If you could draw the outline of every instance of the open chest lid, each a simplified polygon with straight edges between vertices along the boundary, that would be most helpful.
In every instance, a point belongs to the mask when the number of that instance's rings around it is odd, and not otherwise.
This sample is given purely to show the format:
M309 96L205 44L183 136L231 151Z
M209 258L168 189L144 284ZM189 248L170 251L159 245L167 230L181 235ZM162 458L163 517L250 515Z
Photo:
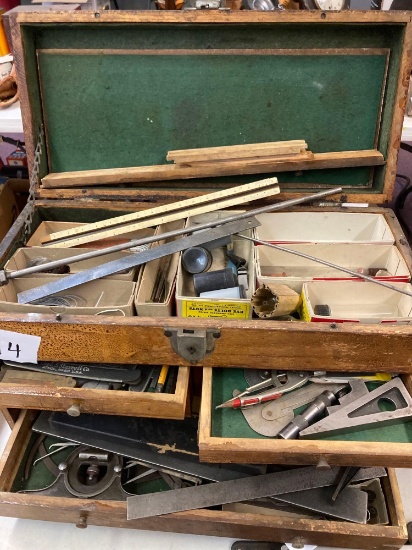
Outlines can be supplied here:
M399 12L232 12L203 10L199 12L121 12L19 13L13 18L12 29L27 148L31 166L40 127L44 128L45 144L39 176L51 173L165 164L168 150L300 139L304 139L313 153L378 149L385 159L384 165L276 173L282 192L281 199L328 186L342 186L352 201L384 204L392 197L411 62L411 15ZM150 184L144 184L145 189L196 188L224 187L267 177L261 174ZM99 196L97 188L47 189L39 187L39 198L87 198ZM105 193L115 196L120 187L105 187ZM135 191L131 183L129 201Z

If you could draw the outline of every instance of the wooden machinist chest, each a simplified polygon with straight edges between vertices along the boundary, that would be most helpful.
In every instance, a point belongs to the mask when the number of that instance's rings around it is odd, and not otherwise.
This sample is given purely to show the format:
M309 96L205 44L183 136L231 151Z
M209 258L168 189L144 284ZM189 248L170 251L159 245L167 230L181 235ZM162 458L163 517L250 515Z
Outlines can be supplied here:
M135 182L124 168L165 164L168 150L299 139L305 139L314 154L375 149L383 157L380 163L336 166L332 163L301 170L285 169L261 177L277 176L281 191L276 200L294 198L339 185L344 191L329 201L294 208L287 211L377 214L391 229L398 251L411 271L412 255L398 220L388 207L393 193L409 77L411 70L412 24L410 14L378 12L239 12L202 10L183 12L126 12L20 13L13 20L11 30L19 84L28 161L32 173L30 202L0 245L0 256L4 263L18 247L25 244L42 222L89 223L261 179L255 174L146 182ZM205 461L287 464L317 464L322 458L331 464L396 467L412 466L412 432L393 433L390 439L291 441L253 439L240 434L230 437L214 425L212 407L216 385L213 372L239 368L398 373L412 394L412 324L293 323L271 320L245 319L75 315L52 311L48 313L13 313L0 310L0 329L42 337L38 357L42 361L151 365L162 364L180 367L174 395L138 394L125 397L124 392L9 384L0 384L1 408L65 411L73 407L80 413L183 418L189 389L189 373L204 368L199 431L200 458ZM385 491L390 518L389 526L356 525L320 520L275 520L262 515L208 510L172 514L161 520L127 521L125 503L47 497L12 492L13 482L27 449L33 412L20 415L0 467L0 514L22 517L116 526L281 541L302 537L306 543L366 548L401 547L407 536L394 470L389 470ZM123 169L121 182L113 186L105 178L91 184L67 187L49 183L48 174ZM196 363L187 361L171 341L183 332L203 341L204 349ZM270 199L262 199L258 205L269 204Z

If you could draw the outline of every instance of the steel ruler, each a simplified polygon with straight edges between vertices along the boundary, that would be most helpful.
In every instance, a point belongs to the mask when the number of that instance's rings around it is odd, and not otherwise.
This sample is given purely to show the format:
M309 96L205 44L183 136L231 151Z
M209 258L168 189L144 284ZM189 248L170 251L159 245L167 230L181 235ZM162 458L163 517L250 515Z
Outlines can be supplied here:
M257 498L267 497L332 485L336 483L339 473L339 467L321 471L314 467L306 467L222 482L215 484L203 485L164 492L133 496L127 499L127 519L129 520L162 515L181 511L198 509L225 504L253 500ZM372 469L364 468L362 473Z

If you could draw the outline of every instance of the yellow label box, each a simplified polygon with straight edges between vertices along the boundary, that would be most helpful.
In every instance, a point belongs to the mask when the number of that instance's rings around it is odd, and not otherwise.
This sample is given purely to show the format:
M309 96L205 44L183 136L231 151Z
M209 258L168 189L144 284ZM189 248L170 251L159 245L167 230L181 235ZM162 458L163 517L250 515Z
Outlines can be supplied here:
M215 301L187 300L182 300L182 316L185 317L218 318L241 319L248 319L250 315L250 304L246 303L227 302Z

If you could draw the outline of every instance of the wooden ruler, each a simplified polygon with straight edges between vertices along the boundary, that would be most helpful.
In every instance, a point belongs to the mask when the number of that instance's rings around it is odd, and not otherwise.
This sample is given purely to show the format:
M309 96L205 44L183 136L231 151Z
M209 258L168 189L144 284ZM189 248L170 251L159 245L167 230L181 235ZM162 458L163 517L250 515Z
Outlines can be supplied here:
M295 155L295 158L279 159L270 161L263 159L253 162L249 160L238 159L227 161L218 161L201 165L192 166L184 164L175 164L77 171L73 172L51 173L42 178L43 189L80 187L149 182L236 175L253 174L264 174L287 171L324 169L367 166L376 166L385 164L385 159L378 150L369 150L306 154Z
M196 215L207 213L252 201L280 193L276 178L269 178L260 181L177 202L137 212L55 233L49 236L48 240L44 239L43 244L49 248L67 248L115 236Z
M171 160L178 164L194 161L209 161L214 162L218 160L241 159L256 157L266 157L289 154L298 154L303 150L307 150L307 143L303 140L296 140L292 141L273 142L243 145L227 146L204 148L181 150L170 151L166 157L169 162Z

